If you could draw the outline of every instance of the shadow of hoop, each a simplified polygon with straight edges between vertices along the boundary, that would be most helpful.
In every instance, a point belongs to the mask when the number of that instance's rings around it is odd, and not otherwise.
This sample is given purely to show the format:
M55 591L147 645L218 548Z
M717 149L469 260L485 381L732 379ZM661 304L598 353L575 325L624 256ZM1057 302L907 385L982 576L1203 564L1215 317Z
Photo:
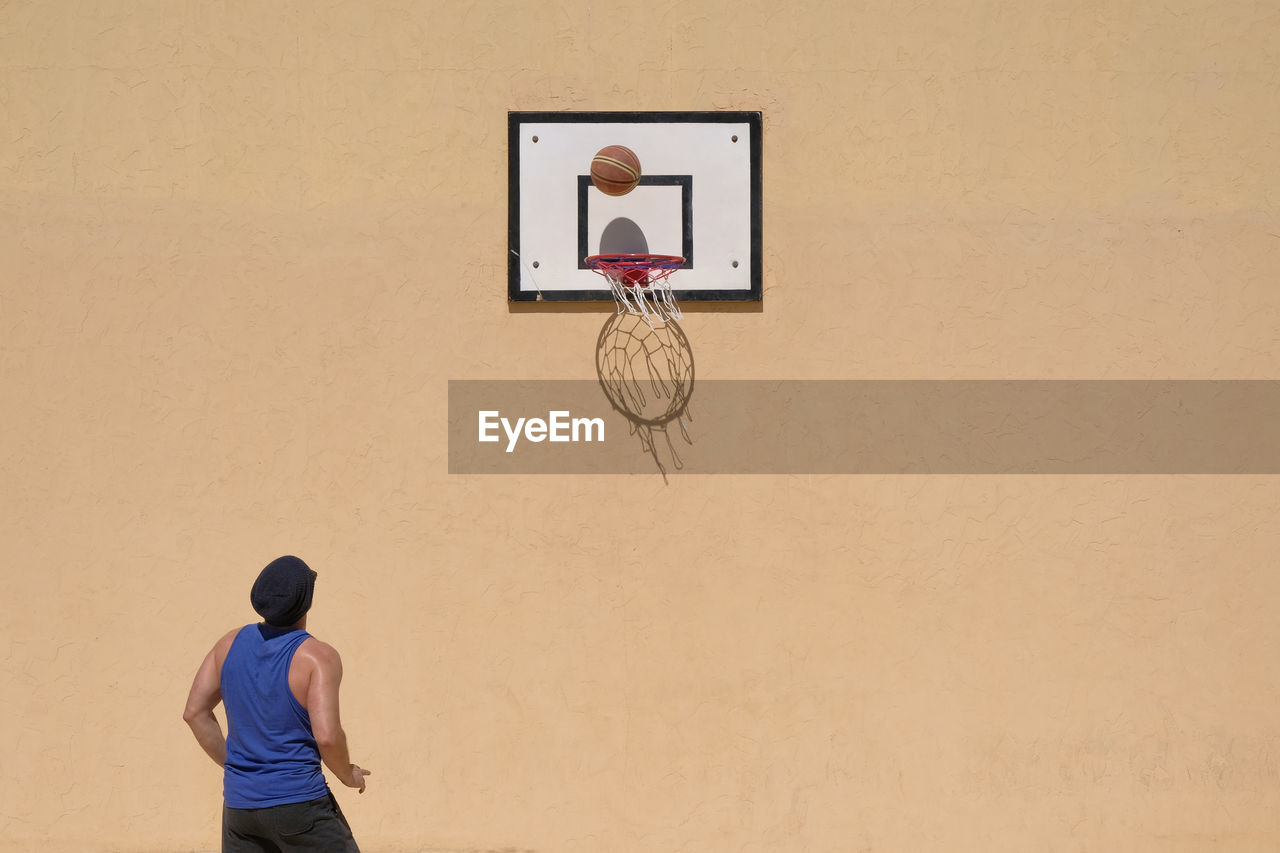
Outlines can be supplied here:
M675 421L685 443L693 444L688 432L688 421L692 419L688 409L694 386L694 361L688 338L674 319L653 323L639 315L621 311L610 316L602 328L597 341L596 364L599 382L613 409L627 418L632 434L638 435L644 450L650 454L666 484L667 470L658 451L658 436L664 440L674 468L678 470L684 467L667 429Z

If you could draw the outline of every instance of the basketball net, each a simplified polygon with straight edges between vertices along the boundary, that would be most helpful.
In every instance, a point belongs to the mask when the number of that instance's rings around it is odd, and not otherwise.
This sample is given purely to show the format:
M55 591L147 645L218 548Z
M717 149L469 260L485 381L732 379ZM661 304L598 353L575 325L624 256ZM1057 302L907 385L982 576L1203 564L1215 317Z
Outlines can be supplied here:
M652 329L655 319L660 323L684 318L668 280L669 276L683 265L684 258L677 256L639 254L594 255L585 259L586 265L607 279L619 313L625 312L643 317Z

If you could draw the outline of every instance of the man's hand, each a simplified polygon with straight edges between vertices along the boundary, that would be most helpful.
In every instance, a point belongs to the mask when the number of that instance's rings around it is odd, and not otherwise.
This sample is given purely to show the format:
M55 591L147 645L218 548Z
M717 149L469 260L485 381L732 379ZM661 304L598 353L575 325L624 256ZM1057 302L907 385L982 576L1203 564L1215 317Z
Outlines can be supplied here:
M361 768L354 764L350 764L350 780L344 780L345 785L352 788L358 788L360 794L364 793L366 786L366 776L371 775L371 771Z

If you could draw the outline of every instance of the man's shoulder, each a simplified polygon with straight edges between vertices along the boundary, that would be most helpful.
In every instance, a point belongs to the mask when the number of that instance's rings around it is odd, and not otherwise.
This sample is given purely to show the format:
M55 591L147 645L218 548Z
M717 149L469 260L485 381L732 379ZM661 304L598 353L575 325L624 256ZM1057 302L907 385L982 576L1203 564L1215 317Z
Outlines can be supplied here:
M243 626L232 629L222 636L215 644L214 648L215 652L221 656L225 655L238 636L244 629Z
M226 659L235 640L244 629L244 627L238 627L229 631L220 638L215 644L212 651L215 665L220 674L222 665Z
M300 656L311 661L320 666L326 667L341 666L341 658L336 648L314 636L308 636L298 647L294 657Z

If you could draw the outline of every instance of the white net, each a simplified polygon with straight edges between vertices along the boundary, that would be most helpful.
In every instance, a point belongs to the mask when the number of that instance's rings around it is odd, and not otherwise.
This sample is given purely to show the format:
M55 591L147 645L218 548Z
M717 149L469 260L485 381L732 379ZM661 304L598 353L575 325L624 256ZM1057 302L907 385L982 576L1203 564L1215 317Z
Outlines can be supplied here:
M594 256L586 259L587 265L607 279L619 312L642 316L652 329L655 322L683 319L683 315L668 280L669 276L683 265L684 259L677 256L645 255L616 255L612 256Z
M612 292L620 313L625 312L642 316L651 326L655 318L662 321L683 319L683 315L669 285L665 280L644 286L634 285L626 281L621 275L607 275L610 282Z

